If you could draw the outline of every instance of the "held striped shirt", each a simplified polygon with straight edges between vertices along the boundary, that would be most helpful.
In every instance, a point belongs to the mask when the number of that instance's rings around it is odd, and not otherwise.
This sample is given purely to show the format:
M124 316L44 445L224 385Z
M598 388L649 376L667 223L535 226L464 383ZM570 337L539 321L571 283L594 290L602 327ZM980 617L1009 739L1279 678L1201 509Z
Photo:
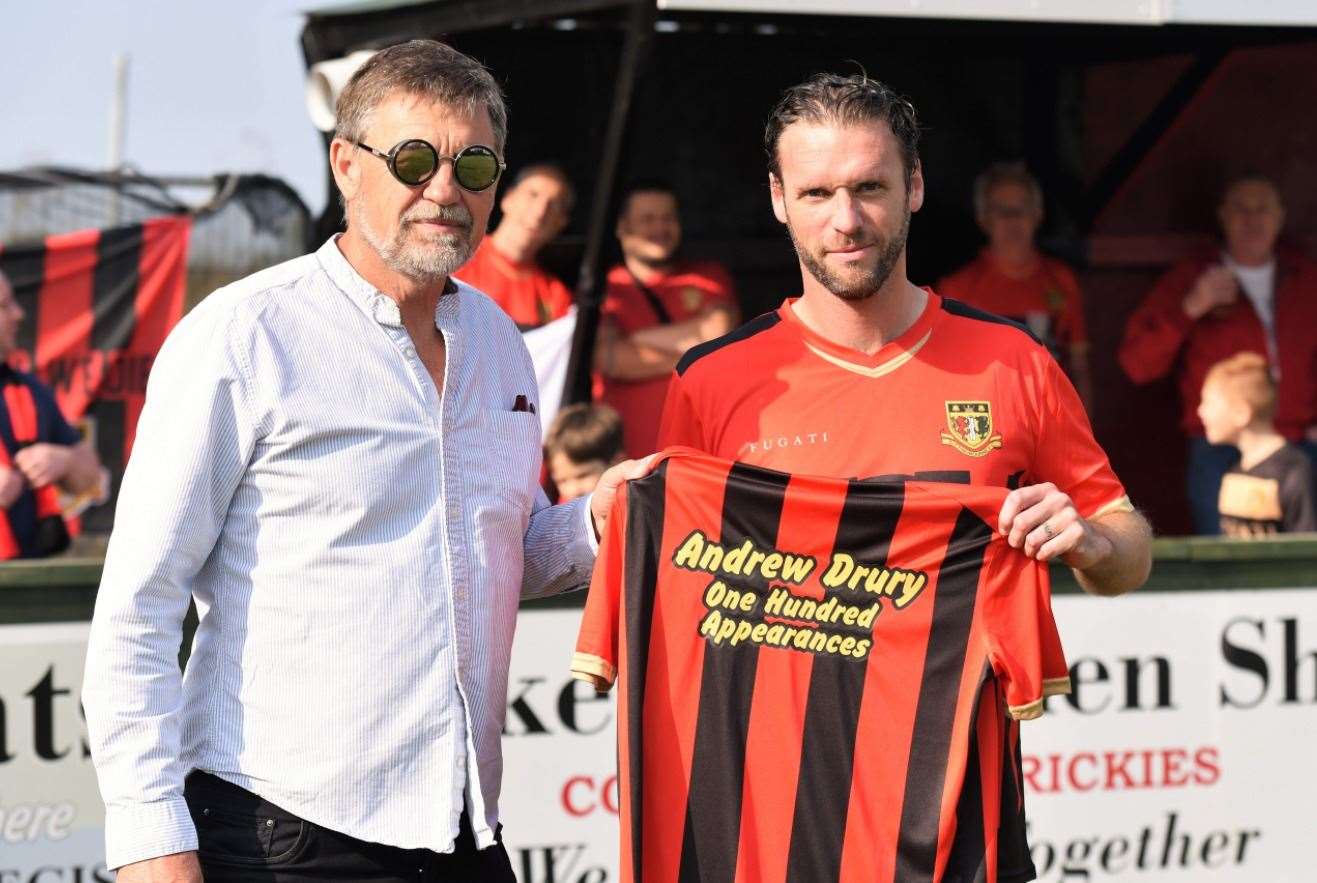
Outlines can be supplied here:
M211 772L316 823L366 841L451 852L465 805L481 848L492 845L497 821L508 662L519 597L561 592L587 583L596 547L586 499L551 508L539 487L540 427L536 414L512 410L518 395L537 400L532 364L515 327L486 296L460 283L440 298L435 321L446 343L445 381L437 392L400 321L397 305L358 275L331 239L319 251L239 281L207 298L171 334L155 364L123 486L92 627L83 696L94 761L105 805L108 867L196 848L196 835L181 793L184 776L194 767ZM191 595L202 616L185 677L176 668L182 620Z

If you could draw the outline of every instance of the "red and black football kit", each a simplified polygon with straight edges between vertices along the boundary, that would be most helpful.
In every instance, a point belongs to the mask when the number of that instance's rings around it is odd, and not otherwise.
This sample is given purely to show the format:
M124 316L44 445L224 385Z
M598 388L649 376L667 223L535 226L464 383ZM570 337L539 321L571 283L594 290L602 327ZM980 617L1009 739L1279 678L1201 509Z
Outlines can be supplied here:
M695 317L711 307L736 303L731 277L720 265L710 262L680 263L642 285L623 265L614 266L607 275L607 289L599 321L611 325L624 337L643 329L685 321ZM634 459L653 453L663 404L670 384L670 374L642 380L620 380L598 375L596 379L596 398L616 409L623 419L625 455Z
M1066 666L1050 610L1047 567L1012 549L992 527L1007 490L928 482L846 480L789 475L676 448L646 478L630 482L610 515L585 610L573 671L601 687L618 680L623 881L668 882L995 880L1003 728L988 731L975 723L985 693L1001 699L1015 718L1037 717L1045 695L1069 690Z
M1133 508L1094 436L1077 393L1047 350L1022 327L928 291L927 306L909 330L871 354L850 350L811 331L794 313L795 298L718 339L692 349L678 367L671 384L659 435L659 446L684 445L722 457L784 471L847 478L902 476L1002 488L1051 481L1071 497L1082 517ZM997 839L1001 883L1029 880L1036 876L1027 848L1019 774L1018 725L1010 722L986 692L979 720L981 742L999 738L1004 756L983 767L1006 769L1000 780L1002 826Z

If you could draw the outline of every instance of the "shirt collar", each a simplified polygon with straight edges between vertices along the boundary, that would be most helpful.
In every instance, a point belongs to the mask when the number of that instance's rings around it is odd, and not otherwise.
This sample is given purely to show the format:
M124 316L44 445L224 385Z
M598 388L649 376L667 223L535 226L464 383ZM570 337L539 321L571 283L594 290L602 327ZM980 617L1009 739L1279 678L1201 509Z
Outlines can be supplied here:
M394 300L381 292L361 276L342 253L336 242L342 234L335 234L326 241L316 253L317 259L333 283L353 300L368 316L381 325L397 328L402 326L399 307ZM455 319L458 308L458 298L449 296L458 294L458 287L450 276L446 281L444 291L437 304L435 319L436 327L440 327L442 319Z

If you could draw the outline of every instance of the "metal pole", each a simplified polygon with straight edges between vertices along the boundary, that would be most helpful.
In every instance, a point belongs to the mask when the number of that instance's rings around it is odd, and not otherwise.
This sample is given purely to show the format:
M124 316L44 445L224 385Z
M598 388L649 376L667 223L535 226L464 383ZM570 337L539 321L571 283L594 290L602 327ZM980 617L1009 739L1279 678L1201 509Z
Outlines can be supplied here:
M636 81L646 61L653 38L657 7L656 0L632 0L611 112L600 162L597 190L594 197L576 291L577 319L563 396L563 404L590 401L593 357L600 308L604 291L604 246L614 214L621 156L627 133L627 124Z
M114 58L114 84L110 110L109 134L108 167L111 173L118 173L122 171L126 133L126 108L128 81L129 57L126 53L117 53ZM121 215L121 209L118 185L111 195L109 225L113 227L118 225Z

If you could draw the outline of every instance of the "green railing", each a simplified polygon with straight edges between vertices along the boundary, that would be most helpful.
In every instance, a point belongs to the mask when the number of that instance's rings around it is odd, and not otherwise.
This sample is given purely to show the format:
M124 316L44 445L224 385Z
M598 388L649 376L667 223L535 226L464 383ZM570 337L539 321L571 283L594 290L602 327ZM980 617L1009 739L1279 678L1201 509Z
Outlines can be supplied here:
M1155 563L1150 581L1141 591L1167 591L1278 588L1317 588L1317 537L1308 535L1261 541L1241 541L1210 538L1170 538L1157 540L1154 546ZM49 561L0 563L0 624L13 623L86 621L91 617L102 567L101 559L54 559ZM1054 592L1062 593L1079 591L1067 567L1053 566ZM529 608L581 606L583 593L528 603Z

